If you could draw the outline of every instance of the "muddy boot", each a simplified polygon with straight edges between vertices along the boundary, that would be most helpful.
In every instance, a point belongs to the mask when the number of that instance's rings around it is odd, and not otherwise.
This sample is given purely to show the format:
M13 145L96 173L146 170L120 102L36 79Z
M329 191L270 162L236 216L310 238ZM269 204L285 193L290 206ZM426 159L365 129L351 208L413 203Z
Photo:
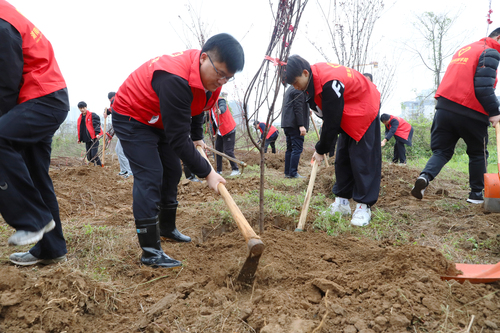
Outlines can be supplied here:
M141 263L148 266L157 267L169 268L181 266L181 262L171 258L163 252L161 245L159 229L158 216L153 218L135 220L138 237L140 245L143 251L141 258Z
M159 216L158 214L160 229L160 235L162 240L172 240L178 242L191 242L191 238L183 234L177 230L176 225L176 214L178 202L164 205L159 205Z

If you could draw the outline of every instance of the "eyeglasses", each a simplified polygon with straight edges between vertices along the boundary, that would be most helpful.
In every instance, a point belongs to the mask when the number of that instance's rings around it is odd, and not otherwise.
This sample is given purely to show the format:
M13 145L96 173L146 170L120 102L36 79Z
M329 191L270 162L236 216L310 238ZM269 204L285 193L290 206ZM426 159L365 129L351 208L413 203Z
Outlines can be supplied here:
M210 55L207 53L206 53L210 61L210 62L214 69L216 73L219 77L219 80L226 80L226 82L230 82L234 80L235 78L234 76L230 77L228 77L221 75L215 66L211 59Z

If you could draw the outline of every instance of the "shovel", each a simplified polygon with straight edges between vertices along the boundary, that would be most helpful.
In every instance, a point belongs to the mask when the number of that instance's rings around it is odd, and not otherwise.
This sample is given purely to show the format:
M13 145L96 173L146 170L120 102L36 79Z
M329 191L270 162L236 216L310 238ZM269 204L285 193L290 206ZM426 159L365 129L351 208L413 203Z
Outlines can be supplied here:
M495 126L497 146L497 162L499 170L499 173L495 174L484 174L484 210L491 212L500 212L500 123L497 123Z
M500 279L500 262L496 264L487 265L475 264L456 264L457 269L463 272L463 275L453 276L441 276L441 279L446 280L456 280L462 283L467 280L471 283L475 284L482 283L489 283L494 282Z
M247 165L245 162L241 161L229 156L226 154L220 152L208 146L206 148L212 152L216 154L226 158L229 160L241 165L242 167L242 174L244 170L244 169Z
M312 169L308 186L304 203L302 209L298 225L296 229L294 230L297 232L303 231L305 223L311 198L317 172L318 164L317 160L314 160Z
M230 211L247 244L249 251L248 256L238 276L237 281L249 284L253 282L260 258L265 247L259 236L254 231L245 218L227 190L223 183L219 183L217 187L219 191ZM206 154L201 146L197 146L197 149L202 156L208 161Z

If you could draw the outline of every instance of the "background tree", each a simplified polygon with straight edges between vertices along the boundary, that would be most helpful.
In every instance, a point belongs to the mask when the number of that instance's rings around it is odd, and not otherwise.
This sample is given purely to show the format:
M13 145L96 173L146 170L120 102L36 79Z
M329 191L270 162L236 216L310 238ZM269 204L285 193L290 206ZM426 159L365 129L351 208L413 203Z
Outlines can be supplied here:
M260 67L248 86L245 93L243 101L243 111L248 134L254 146L259 149L261 158L260 165L260 187L259 208L260 212L259 225L259 230L262 234L264 230L264 195L265 155L264 151L265 143L265 138L273 122L279 117L280 113L275 110L277 101L282 83L282 67L287 61L290 51L291 46L296 34L302 14L308 1L306 0L279 0L277 6L274 17L274 25L268 46ZM258 143L259 132L255 136L255 131L252 125L254 120L259 120L259 113L267 115L265 121L267 125L263 135L263 140ZM253 107L249 107L252 103ZM259 112L264 109L264 112Z
M426 68L430 70L434 77L434 83L431 95L435 93L439 85L447 63L447 58L451 57L467 37L463 37L459 39L449 34L451 29L460 14L452 15L448 12L444 13L425 12L420 14L415 14L415 19L414 26L422 38L420 42L415 43L415 39L405 45L419 58Z

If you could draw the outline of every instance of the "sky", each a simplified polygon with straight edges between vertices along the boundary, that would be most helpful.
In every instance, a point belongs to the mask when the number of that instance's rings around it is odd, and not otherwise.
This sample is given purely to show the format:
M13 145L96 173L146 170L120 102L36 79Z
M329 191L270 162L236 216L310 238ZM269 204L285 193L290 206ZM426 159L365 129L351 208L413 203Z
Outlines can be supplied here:
M278 0L254 0L250 1L234 0L144 0L140 1L96 0L9 0L12 4L41 30L52 44L56 58L67 83L72 110L68 119L75 121L79 114L76 105L81 101L86 101L89 110L102 115L103 109L110 105L106 95L111 91L116 91L131 72L150 59L163 54L169 54L189 48L200 48L195 39L185 37L186 31L185 23L189 24L191 20L187 7L188 2L205 24L208 35L224 32L232 34L243 45L246 61L244 70L237 74L234 83L227 83L223 89L229 93L229 97L243 94L246 87L262 62L269 40L273 22L270 4ZM391 99L384 103L381 112L397 115L400 113L400 103L415 98L416 92L433 87L433 77L415 56L404 47L405 43L416 46L420 45L421 39L412 24L414 16L425 11L458 13L459 17L449 35L456 39L463 39L462 46L485 37L487 32L500 26L500 0L492 0L492 25L488 26L486 22L490 0L467 1L463 0L421 0L417 1L397 0L388 0L373 33L373 62L389 59L397 64L396 82ZM297 36L292 45L291 54L299 54L312 63L325 61L311 45L300 29L322 30L321 21L318 15L317 0L309 0L299 26ZM377 70L371 67L364 70L373 72L377 83ZM318 0L324 3L328 0Z

